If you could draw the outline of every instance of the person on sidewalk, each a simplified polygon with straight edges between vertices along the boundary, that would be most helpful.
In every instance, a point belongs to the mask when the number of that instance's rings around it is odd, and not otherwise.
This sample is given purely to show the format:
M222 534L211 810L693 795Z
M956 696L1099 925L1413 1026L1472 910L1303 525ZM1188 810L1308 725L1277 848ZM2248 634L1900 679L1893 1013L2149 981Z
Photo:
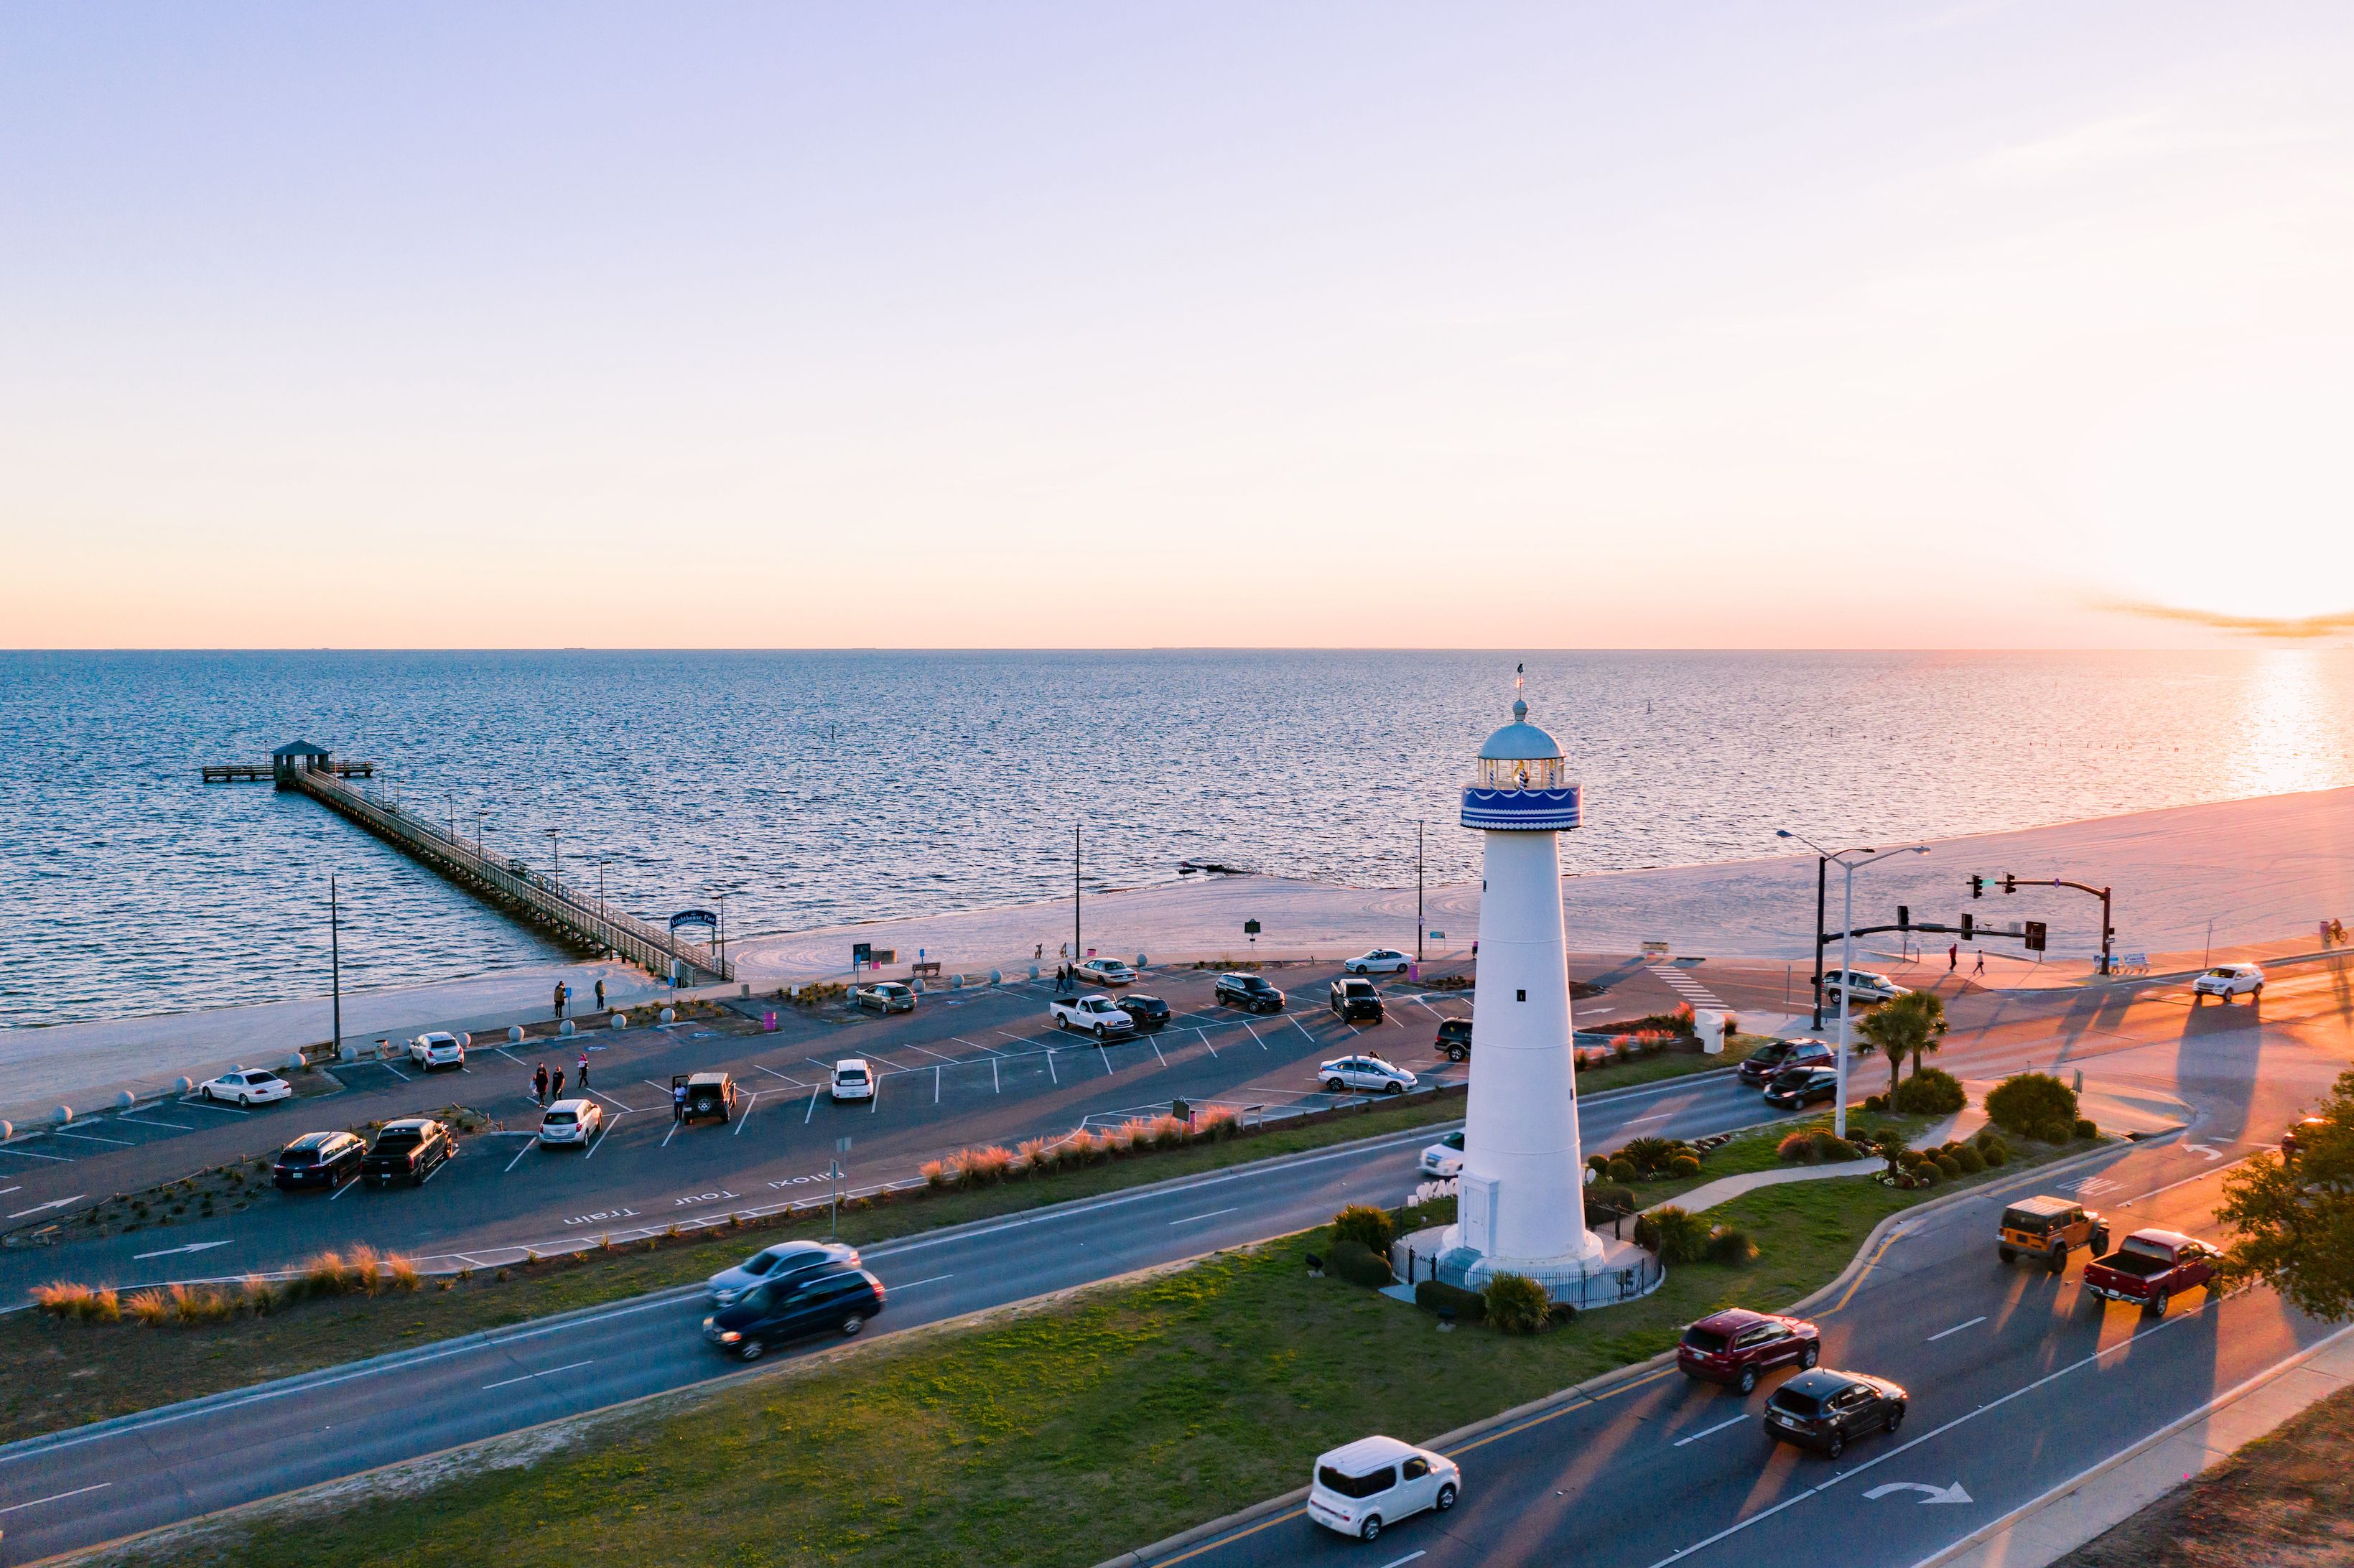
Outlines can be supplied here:
M1985 958L1984 949L1979 949L1976 956L1976 961L1973 973L1974 977L1985 975Z
M551 1103L564 1097L565 1078L564 1070L559 1065L554 1072L551 1078Z
M595 1000L597 1011L603 1012L606 1007L606 988L604 980L600 978L595 983Z
M673 1109L674 1121L681 1121L684 1119L686 1095L686 1087L684 1083L673 1085Z
M1957 941L1949 946L1948 963L1949 975L1957 969L1958 960L1958 945Z
M543 1061L537 1065L533 1077L535 1097L537 1104L544 1109L547 1103L548 1071Z
M564 1016L566 998L566 987L559 980L554 986L552 1001L554 1015L560 1020Z

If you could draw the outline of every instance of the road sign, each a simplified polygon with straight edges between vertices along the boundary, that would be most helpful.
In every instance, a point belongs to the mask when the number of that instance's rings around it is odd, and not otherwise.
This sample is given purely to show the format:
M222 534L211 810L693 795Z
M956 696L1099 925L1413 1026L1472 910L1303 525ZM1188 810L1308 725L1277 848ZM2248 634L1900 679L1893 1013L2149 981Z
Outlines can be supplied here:
M2043 921L2031 920L2024 922L2023 937L2025 950L2041 952L2046 950L2047 925Z
M1967 941L1975 939L1974 915L1966 909L1959 916L1959 929L1958 934L1961 939Z

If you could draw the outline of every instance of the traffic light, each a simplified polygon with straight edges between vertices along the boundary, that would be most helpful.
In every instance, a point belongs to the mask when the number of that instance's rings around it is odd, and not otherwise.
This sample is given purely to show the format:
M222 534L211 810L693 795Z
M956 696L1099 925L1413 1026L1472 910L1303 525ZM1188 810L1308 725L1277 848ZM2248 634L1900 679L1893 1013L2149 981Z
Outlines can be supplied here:
M1973 914L1965 910L1959 916L1959 938L1966 941L1973 940L1975 936Z
M1909 930L1911 927L1909 906L1899 905L1897 912L1897 925L1901 930Z
M1983 895L1986 878L1979 874L1973 874L1968 879L1972 899L1981 898Z
M2046 951L2047 927L2045 922L2031 920L2024 923L2024 932L2023 944L2026 950L2033 952Z
M2004 874L2002 891L2007 895L2014 894L2016 890L2016 876L2008 873Z

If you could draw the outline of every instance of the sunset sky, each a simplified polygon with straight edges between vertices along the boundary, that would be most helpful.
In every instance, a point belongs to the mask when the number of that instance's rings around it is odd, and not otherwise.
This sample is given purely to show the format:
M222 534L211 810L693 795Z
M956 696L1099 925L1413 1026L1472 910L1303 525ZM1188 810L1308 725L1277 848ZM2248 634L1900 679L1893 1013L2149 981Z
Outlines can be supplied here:
M2229 618L2329 617L2354 601L2354 6L1945 2L1840 5L14 5L0 26L0 645L80 646L2137 646L2230 641Z

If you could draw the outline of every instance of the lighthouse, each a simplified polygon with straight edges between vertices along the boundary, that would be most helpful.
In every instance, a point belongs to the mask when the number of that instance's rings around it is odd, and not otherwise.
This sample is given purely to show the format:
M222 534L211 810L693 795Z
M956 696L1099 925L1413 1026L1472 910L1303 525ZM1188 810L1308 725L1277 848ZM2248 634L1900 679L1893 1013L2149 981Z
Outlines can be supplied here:
M1462 795L1460 821L1485 835L1473 1021L1474 1039L1457 1223L1445 1234L1439 1273L1476 1288L1499 1273L1527 1275L1558 1296L1577 1294L1578 1282L1606 1267L1604 1241L1586 1228L1558 848L1558 836L1581 825L1581 794L1552 735L1527 721L1528 705L1516 697L1511 722L1488 737Z

